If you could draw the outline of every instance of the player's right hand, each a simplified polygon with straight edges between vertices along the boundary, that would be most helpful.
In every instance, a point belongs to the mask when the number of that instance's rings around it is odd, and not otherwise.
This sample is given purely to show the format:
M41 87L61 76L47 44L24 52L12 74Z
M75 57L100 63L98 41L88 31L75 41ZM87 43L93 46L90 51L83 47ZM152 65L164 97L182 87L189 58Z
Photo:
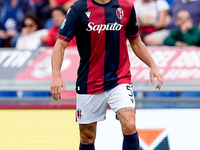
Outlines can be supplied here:
M52 96L54 100L58 100L61 99L61 89L62 87L64 91L67 91L67 89L61 77L53 77L51 84L51 89L50 90L51 96Z

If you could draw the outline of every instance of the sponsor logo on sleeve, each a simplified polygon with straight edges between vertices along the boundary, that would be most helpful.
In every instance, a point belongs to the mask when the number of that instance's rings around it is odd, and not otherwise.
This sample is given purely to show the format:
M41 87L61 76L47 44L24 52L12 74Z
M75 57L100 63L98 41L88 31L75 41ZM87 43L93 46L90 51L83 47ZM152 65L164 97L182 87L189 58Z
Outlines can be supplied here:
M65 25L66 21L66 19L65 19L62 24L60 28L63 29Z

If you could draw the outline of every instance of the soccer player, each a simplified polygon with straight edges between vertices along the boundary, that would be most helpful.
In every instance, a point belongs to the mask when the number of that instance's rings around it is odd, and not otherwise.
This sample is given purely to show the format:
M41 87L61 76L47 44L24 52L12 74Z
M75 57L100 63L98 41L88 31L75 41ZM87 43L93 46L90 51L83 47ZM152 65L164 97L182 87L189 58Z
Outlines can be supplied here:
M105 119L107 104L109 104L112 110L116 113L121 125L124 138L122 150L139 150L139 142L138 135L135 124L135 101L132 88L131 81L130 65L126 43L126 39L128 38L133 51L137 57L150 67L150 74L151 82L154 83L154 78L157 78L158 82L157 89L161 88L163 82L162 77L155 63L150 54L141 40L138 31L138 27L134 7L132 3L126 0L79 0L72 5L68 11L66 18L61 26L57 36L58 38L53 50L52 59L52 71L51 94L54 99L57 100L61 99L61 87L65 91L67 91L60 72L65 49L74 36L76 37L77 46L80 57L80 63L78 71L78 77L76 83L77 98L76 103L77 122L79 123L80 137L80 145L79 150L95 150L94 142L95 142L97 122Z

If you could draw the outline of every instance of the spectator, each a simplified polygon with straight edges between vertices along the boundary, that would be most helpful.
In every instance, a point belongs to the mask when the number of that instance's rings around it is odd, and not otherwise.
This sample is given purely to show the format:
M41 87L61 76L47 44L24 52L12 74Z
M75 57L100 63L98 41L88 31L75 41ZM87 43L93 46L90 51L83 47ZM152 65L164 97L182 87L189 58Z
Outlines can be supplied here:
M49 4L51 0L31 0L34 4L36 9L37 15L40 16L41 19L45 21L44 22L49 18L51 17L50 14L50 4Z
M66 16L66 13L62 6L58 6L54 8L53 8L51 13L52 19L54 23L54 26L53 27L49 29L49 31L47 35L43 35L41 38L43 44L47 46L54 46L57 39L57 36L56 38L59 29L63 22ZM75 43L73 39L71 42L70 40L69 46L71 45L75 45Z
M36 14L37 13L27 13L25 17L22 26L23 24L23 26L20 37L18 38L16 46L16 49L30 50L34 50L38 48L41 44L41 36L48 33L48 30L43 28L45 27L44 26L40 19Z
M165 30L155 31L157 32L152 33L145 37L145 42L147 45L154 46L158 46L162 45L164 40L170 33L170 31L178 27L175 26L176 18L178 11L183 10L188 10L190 14L193 21L193 25L198 26L198 25L200 22L200 0L174 0L174 1L171 6L170 10L171 20L170 22L167 26Z
M140 33L141 37L143 38L148 34L156 31L161 29L165 27L165 20L168 13L169 7L168 3L164 0L141 0L135 2L135 6L138 22Z
M172 31L168 37L164 40L164 45L173 46L188 46L188 45L192 46L196 45L200 38L200 33L198 29L198 28L193 26L193 22L191 18L190 13L186 10L180 10L177 14L176 23L176 27L179 27L176 29L172 30Z
M69 8L76 0L32 0L35 4L37 10L38 16L42 16L41 17L45 22L50 20L47 19L51 18L51 9L53 9L55 7L59 6L63 6L63 7L65 10L66 12Z
M18 33L21 29L21 26L20 26L25 14L30 11L34 11L34 7L31 2L30 2L26 0L8 0L3 3L2 2L3 6L1 10L0 17L0 45L1 47L6 46L10 46L15 47L17 38L18 38Z

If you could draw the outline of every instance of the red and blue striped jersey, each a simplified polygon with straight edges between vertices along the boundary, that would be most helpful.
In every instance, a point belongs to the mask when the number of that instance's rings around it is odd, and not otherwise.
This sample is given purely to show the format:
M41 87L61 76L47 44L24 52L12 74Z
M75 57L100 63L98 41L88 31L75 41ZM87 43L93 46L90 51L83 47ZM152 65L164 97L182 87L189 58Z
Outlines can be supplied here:
M80 63L78 71L78 75L76 83L76 92L80 94L97 94L105 91L115 87L120 84L127 83L131 83L130 63L129 60L126 42L126 38L131 38L135 39L139 36L138 31L138 26L136 20L135 10L133 4L126 0L110 0L110 2L106 4L100 4L92 0L79 0L73 4L68 11L67 16L60 28L57 36L58 38L68 42L75 36L76 38L77 46L80 57Z

